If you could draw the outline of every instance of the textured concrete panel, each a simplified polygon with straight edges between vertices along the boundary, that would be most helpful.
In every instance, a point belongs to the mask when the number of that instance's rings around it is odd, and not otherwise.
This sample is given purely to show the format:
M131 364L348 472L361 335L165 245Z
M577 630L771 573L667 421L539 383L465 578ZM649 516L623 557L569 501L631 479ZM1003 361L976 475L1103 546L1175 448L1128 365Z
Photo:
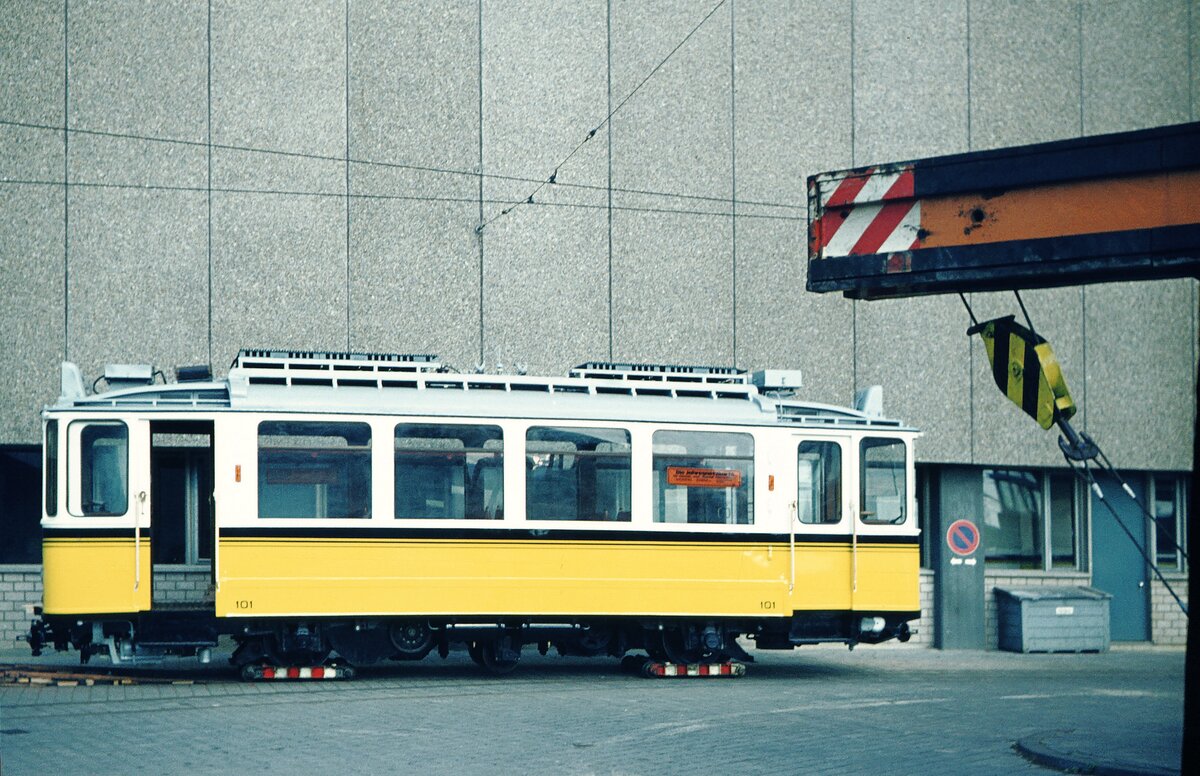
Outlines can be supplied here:
M1083 31L1084 134L1088 135L1139 129L1188 121L1190 115L1188 10L1186 0L1134 0L1118 3L1083 0Z
M739 217L737 228L738 269L737 278L737 366L748 369L779 368L800 368L803 374L803 387L799 395L806 400L843 405L853 402L852 370L853 352L852 325L853 303L837 294L818 295L805 292L805 236L802 225L789 221Z
M350 129L351 157L355 160L419 165L474 172L479 160L479 9L477 3L460 1L434 4L402 4L378 0L357 0L350 4ZM447 176L448 184L456 176Z
M1056 441L1060 433L1055 429L1046 431L1001 393L995 382L984 344L978 336L970 338L970 354L972 381L972 454L975 463L985 465L1026 466L1061 466L1065 463ZM1023 291L1021 295L1037 333L1049 342L1061 367L1064 378L1079 411L1070 423L1079 431L1086 430L1087 392L1087 374L1084 363L1082 290L1077 288ZM969 300L977 318L982 321L1014 314L1019 323L1027 325L1013 293L969 294Z
M351 192L357 196L390 197L400 199L474 202L478 212L479 187L479 176L473 173L451 174L435 170L412 169L381 164L351 162Z
M212 206L213 362L219 371L244 347L293 348L307 350L343 350L347 344L347 296L345 200L325 197L214 193Z
M614 186L728 199L731 195L732 137L730 5L718 9L612 118L612 173ZM612 96L614 110L711 11L713 6L657 0L619 0L611 4ZM668 207L678 207L678 203L665 200Z
M486 364L526 365L530 373L565 374L569 367L587 360L609 359L609 274L606 211L578 208L528 207L516 218L495 223L484 236L484 356Z
M207 120L207 6L188 0L171 0L153 3L101 0L77 0L69 5L69 45L70 65L69 106L71 127L204 142Z
M345 155L346 138L346 72L345 3L329 0L307 4L300 8L285 0L267 0L255 3L241 3L218 0L212 5L212 129L214 143L326 155Z
M580 143L585 143L559 172L556 181L605 185L607 173L607 131L602 130L587 140L590 130L599 126L607 113L607 71L606 4L599 2L567 4L546 0L540 2L516 4L497 1L483 3L483 133L484 170L489 173L545 180ZM541 79L528 78L529 73L540 73ZM528 183L519 188L532 191Z
M966 6L935 0L879 0L855 5L855 164L859 165L952 153L967 150L967 45Z
M63 181L63 134L61 130L44 129L21 126L0 125L0 170L0 179L16 181Z
M884 414L900 419L925 432L917 447L917 456L920 461L963 463L970 461L970 419L971 385L968 349L971 345L963 334L970 321L960 301L952 295L901 300L857 302L856 309L857 352L855 369L858 389L875 384L883 386Z
M199 189L207 188L207 149L197 144L172 143L72 132L69 147L71 182L109 185L177 187Z
M352 201L351 226L350 345L352 349L379 352L435 353L460 370L468 371L479 361L479 296L480 278L478 246L474 232L478 207L476 203L411 202L400 200L357 198Z
M233 148L219 147L212 150L212 182L215 189L243 192L249 191L344 195L346 190L346 164L344 159L244 150Z
M612 289L614 356L615 360L729 365L734 359L731 331L733 315L732 296L731 224L728 218L701 216L616 212L613 217L613 268Z
M806 177L817 172L851 166L851 28L849 3L831 3L820 0L791 0L771 5L772 13L764 13L760 3L737 2L735 7L736 153L737 196L739 200L777 202L795 207L773 213L806 216ZM750 208L739 204L739 214Z
M1191 468L1195 378L1190 358L1195 346L1195 312L1192 279L1088 286L1085 301L1089 415L1086 428L1119 468L1187 470Z
M88 381L101 374L105 363L151 363L165 371L177 365L208 363L208 313L207 206L205 193L119 190L88 187L70 189L68 302L69 314L68 346L71 359L79 364Z
M1034 143L1079 136L1081 115L1079 13L1076 5L1067 3L1014 3L1009 0L976 0L970 5L971 66L971 149L982 149Z
M0 120L62 126L64 113L64 4L53 0L1 0L0 5L0 87Z
M59 363L63 357L64 328L63 301L63 192L61 187L0 184L0 286L8 297L20 297L20 304L0 304L0 325L5 345L0 351L0 368L6 376L0 383L0 439L7 444L40 443L40 410L59 394Z

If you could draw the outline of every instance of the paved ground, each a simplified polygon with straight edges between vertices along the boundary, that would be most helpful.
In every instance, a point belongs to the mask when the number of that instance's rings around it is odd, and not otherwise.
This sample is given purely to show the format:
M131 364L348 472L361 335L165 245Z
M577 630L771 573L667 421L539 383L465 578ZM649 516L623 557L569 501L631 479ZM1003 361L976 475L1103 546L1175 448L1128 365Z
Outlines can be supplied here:
M0 754L4 774L204 773L641 774L939 773L974 774L1052 773L1015 752L1017 741L1068 749L1103 764L1135 763L1145 768L1178 769L1183 693L1183 650L1119 649L1100 655L1020 655L992 652L946 652L917 648L854 650L821 647L764 654L741 680L643 679L619 673L615 661L526 656L516 673L500 679L482 676L463 654L367 672L351 683L242 684L219 665L195 672L196 684L74 687L0 686ZM0 663L31 660L19 650L0 650Z

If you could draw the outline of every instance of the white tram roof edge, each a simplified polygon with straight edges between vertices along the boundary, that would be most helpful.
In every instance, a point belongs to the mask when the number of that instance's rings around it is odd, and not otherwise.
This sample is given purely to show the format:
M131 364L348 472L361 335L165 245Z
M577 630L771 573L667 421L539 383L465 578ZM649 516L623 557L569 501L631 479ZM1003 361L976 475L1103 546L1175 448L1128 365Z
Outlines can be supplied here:
M853 409L783 397L759 389L743 371L725 367L681 367L658 365L589 363L573 369L569 377L455 373L447 371L433 355L310 353L294 351L242 350L224 380L147 385L88 394L77 365L63 361L63 394L45 411L153 411L158 412L237 411L469 417L517 417L560 420L692 423L916 431L904 423Z

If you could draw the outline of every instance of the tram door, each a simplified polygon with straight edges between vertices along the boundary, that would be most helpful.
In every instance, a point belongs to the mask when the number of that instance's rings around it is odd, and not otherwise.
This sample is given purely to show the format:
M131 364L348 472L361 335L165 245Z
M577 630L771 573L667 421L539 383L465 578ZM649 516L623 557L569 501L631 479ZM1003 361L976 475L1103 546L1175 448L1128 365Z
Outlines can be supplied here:
M213 423L209 421L176 421L151 423L151 482L152 563L154 570L153 607L158 608L186 607L211 603L213 543L214 533L213 468Z

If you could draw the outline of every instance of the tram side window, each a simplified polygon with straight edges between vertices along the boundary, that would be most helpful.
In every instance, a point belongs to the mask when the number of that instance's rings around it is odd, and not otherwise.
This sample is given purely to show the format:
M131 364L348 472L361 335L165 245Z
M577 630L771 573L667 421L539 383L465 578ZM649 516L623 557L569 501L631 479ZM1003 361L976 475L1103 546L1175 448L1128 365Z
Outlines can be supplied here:
M840 522L842 497L841 474L841 448L836 442L824 442L807 441L799 443L798 452L798 484L797 519L804 524L831 524Z
M905 521L907 500L906 493L907 474L905 445L902 440L868 438L861 441L861 508L862 522L873 524L900 524Z
M620 429L545 427L530 427L526 436L526 519L542 520L631 521L631 437L628 431Z
M653 463L654 467L653 510L655 522L679 523L753 524L753 436L743 433L703 432L660 430L653 434Z
M423 519L503 519L503 443L502 428L493 425L398 424L395 429L395 517Z
M369 424L348 422L263 421L258 428L259 518L366 518L370 516L371 494L371 433Z
M126 514L128 506L128 428L124 423L116 422L88 423L80 432L80 511L84 516L114 516Z

